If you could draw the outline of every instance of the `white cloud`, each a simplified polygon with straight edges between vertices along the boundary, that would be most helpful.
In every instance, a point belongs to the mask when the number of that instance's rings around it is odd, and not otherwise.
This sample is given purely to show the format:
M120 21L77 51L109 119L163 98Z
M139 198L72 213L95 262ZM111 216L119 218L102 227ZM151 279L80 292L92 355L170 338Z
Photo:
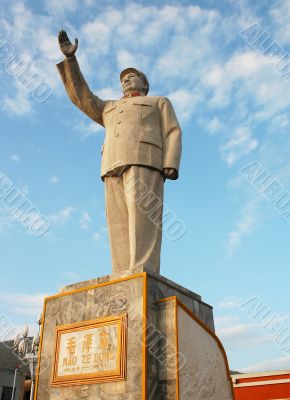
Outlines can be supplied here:
M93 121L89 121L83 122L84 121L81 122L75 126L75 128L78 132L81 138L82 139L86 139L99 133L104 131L104 130L100 125Z
M289 127L289 117L285 114L281 113L283 114L279 114L274 117L271 122L272 128L273 129L278 129L282 130L290 128Z
M52 184L56 184L60 182L60 178L56 175L52 175L49 180L50 183Z
M47 58L47 62L53 62L59 58L59 51L60 53L59 47L56 36L57 35L50 32L49 32L48 28L44 27L42 27L44 28L39 30L39 42L38 49L40 53L46 60Z
M81 229L86 230L88 230L91 220L91 218L88 212L84 211L82 214L81 218L79 222L80 222L80 225Z
M238 317L234 316L219 316L215 318L215 325L222 326L225 324L232 323L236 323L238 321Z
M18 1L16 2L11 4L11 9L14 14L16 14L20 15L24 13L25 13L25 5L23 1Z
M26 222L23 224L17 216L17 208L14 212L7 208L0 208L0 236L9 236L20 232L24 230L28 234L32 235L33 234L29 227L35 220L37 222L34 226L35 229L40 228L41 224L41 220L39 220L39 213L34 208L30 213L28 208L27 214L23 214L26 218ZM23 193L27 194L28 190L24 187ZM23 197L19 197L20 200Z
M261 346L272 342L272 338L263 332L261 328L260 330L255 323L250 323L241 321L238 317L220 317L217 319L216 330L217 336L219 337L229 352L233 350L236 351L244 347L257 346L257 345Z
M122 96L121 87L118 80L117 85L118 83L118 89L115 89L111 87L106 87L98 91L98 96L103 99L114 99L119 98Z
M275 32L275 37L273 37L273 42L275 38L280 44L289 45L290 41L290 29L289 25L290 11L290 4L289 0L280 0L275 2L274 1L270 14L272 21L274 25L272 32Z
M135 66L136 64L136 57L132 54L125 50L122 50L117 53L117 61L119 69L122 70L128 67Z
M219 302L218 304L218 308L223 309L234 309L239 307L241 303L241 299L239 299L235 297L226 297L226 298Z
M223 158L230 167L238 160L242 157L247 155L257 148L258 144L258 140L252 137L249 127L244 126L242 127L236 128L232 138L231 137L227 143L220 146L220 150Z
M210 87L213 93L209 103L212 108L219 108L226 109L234 103L233 110L239 111L233 114L233 118L229 118L231 126L239 124L247 118L247 124L255 124L262 121L271 120L276 114L288 109L290 104L290 87L273 64L273 59L259 54L253 50L243 51L240 50L229 56L228 61L223 64L219 63L212 65L207 74L204 75L203 80L204 85ZM241 104L243 104L244 111L241 113Z
M172 102L179 118L179 120L188 120L191 116L196 107L197 103L202 101L202 96L200 93L194 92L194 93L185 89L179 89L174 92L171 92L168 96L168 97Z
M93 240L97 242L100 242L102 238L101 234L97 232L98 233L94 233L93 236Z
M32 105L30 100L28 99L26 94L20 92L16 94L16 97L12 97L6 96L2 99L2 107L5 112L9 115L21 116L29 114L32 112Z
M253 366L242 368L235 366L234 368L240 371L248 372L260 370L265 370L268 363L265 359L265 355L270 350L273 354L273 351L278 352L285 350L285 341L288 337L279 324L279 333L284 332L281 340L277 339L279 336L275 330L271 331L274 326L278 329L270 315L266 316L269 325L266 325L260 321L254 321L242 312L240 305L246 301L235 297L227 297L219 303L217 309L223 309L222 313L215 318L216 332L223 343L230 359L232 358L234 354L249 353L256 350L255 359L262 360ZM289 315L278 316L273 314L280 321L288 321ZM283 347L279 344L283 342ZM273 322L272 326L269 321Z
M231 257L240 245L243 238L249 235L254 231L258 224L259 219L258 208L259 201L255 200L249 200L242 210L241 212L241 216L238 222L236 227L233 231L229 233L228 237L227 250L228 256Z
M49 94L54 89L57 94L56 88L60 86L55 67L55 62L59 56L57 41L53 20L50 15L40 14L34 14L24 2L18 2L6 7L5 12L5 18L0 19L1 38L5 40L10 49L9 55L14 57L11 62L3 62L3 71L5 71L5 80L9 82L9 86L7 86L6 95L0 97L0 101L2 106L2 111L12 116L26 116L32 113L35 102L39 101L40 91L36 91L42 81L47 84ZM21 73L20 66L20 61L23 68ZM33 75L34 80L32 85Z
M20 155L14 154L13 153L10 157L10 161L17 163L19 163L21 160L19 156Z
M272 342L272 338L263 331L263 329L253 322L249 323L247 319L243 320L237 315L226 316L222 315L224 316L219 316L215 319L217 336L219 337L225 346L228 351L238 351L246 346L248 347L260 345L261 346L267 345ZM218 308L229 309L233 309L239 307L236 299L228 299L224 300L225 306Z
M95 51L100 55L108 54L110 48L112 37L113 32L117 24L122 23L122 16L121 12L115 9L111 9L106 11L100 16L96 17L95 20L90 21L85 24L81 27L81 34L84 39L85 43L89 46L94 46Z
M45 4L46 6L47 11L52 15L62 16L68 13L72 13L75 12L79 5L79 0L62 0L61 2L57 0L46 0Z
M215 116L211 119L207 120L203 120L202 122L206 127L206 128L210 134L214 134L225 129L224 125L220 120L219 118Z
M76 208L71 206L67 206L56 213L49 216L48 218L51 223L56 224L61 224L70 220L73 214L76 210Z
M41 313L45 296L45 294L30 294L8 293L0 293L0 300L4 307L8 316L12 313L14 314L28 316L34 316L36 320L38 316Z
M225 75L228 74L228 78L235 80L238 79L248 79L252 77L256 74L261 73L264 68L268 68L269 66L265 57L256 53L253 51L246 51L248 52L234 54L229 60L226 65L226 68L224 72Z
M2 208L2 210L0 207L0 236L6 236L10 233L14 226L15 221L15 217L7 210Z
M232 339L245 341L248 336L251 335L253 328L254 327L248 324L238 324L233 326L219 329L217 331L218 336L222 338L223 341L228 340L234 340Z
M263 372L268 371L289 369L290 360L290 356L286 357L283 357L275 359L267 360L248 366L249 367L240 368L239 371L244 373L259 372Z

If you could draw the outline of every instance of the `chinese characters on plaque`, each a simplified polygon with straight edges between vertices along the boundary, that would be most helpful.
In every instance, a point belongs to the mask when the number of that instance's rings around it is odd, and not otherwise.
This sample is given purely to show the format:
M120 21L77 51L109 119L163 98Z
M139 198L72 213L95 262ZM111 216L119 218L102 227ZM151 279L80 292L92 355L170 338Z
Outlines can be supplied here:
M55 386L101 382L124 379L125 377L126 353L126 315L122 315L103 318L96 320L58 327L57 330L54 371L52 385Z

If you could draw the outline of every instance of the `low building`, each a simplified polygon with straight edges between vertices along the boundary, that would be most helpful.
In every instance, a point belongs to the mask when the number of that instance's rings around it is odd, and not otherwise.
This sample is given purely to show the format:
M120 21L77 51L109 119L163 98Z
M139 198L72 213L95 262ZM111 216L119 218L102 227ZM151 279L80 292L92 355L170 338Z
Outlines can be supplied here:
M14 400L25 400L29 399L30 389L31 384L29 384L30 380L30 372L29 367L24 361L20 359L14 351L13 341L7 341L3 342L0 342L0 400L12 400L13 386L15 387L14 396Z
M235 400L290 400L290 370L282 370L278 371L271 371L259 373L243 374L236 374L232 375L235 395Z

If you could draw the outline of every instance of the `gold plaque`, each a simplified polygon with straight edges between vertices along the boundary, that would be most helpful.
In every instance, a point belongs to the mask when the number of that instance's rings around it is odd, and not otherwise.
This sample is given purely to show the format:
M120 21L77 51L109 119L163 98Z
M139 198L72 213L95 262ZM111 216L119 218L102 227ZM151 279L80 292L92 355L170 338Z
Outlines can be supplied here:
M95 320L61 326L57 327L56 334L55 359L52 382L52 386L64 386L90 384L101 382L124 380L126 372L126 344L127 314L121 314L123 315L106 317Z

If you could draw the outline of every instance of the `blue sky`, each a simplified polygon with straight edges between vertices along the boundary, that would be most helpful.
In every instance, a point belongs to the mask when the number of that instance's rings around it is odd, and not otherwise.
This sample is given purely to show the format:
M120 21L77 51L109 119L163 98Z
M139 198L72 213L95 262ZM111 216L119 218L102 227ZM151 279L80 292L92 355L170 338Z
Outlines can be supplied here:
M224 344L232 369L249 371L290 368L290 356L260 318L252 318L248 308L240 306L255 296L259 304L266 307L269 316L276 316L285 332L290 331L289 302L290 218L284 215L290 207L279 208L278 197L288 199L290 170L289 154L290 82L287 73L287 54L290 50L290 1L260 1L256 6L246 1L148 1L144 2L79 0L11 1L2 0L0 7L0 106L1 120L0 170L51 224L46 236L37 237L12 214L0 198L0 233L1 275L0 314L5 314L17 329L28 323L32 328L45 295L55 293L65 284L108 274L111 269L104 208L103 184L100 179L100 152L105 132L70 104L54 65L63 59L57 44L57 31L64 28L71 38L79 37L78 59L82 70L92 90L103 99L120 98L119 71L128 66L134 66L146 72L150 81L151 94L168 96L174 105L183 130L183 155L179 181L166 183L165 202L186 225L186 233L177 241L169 240L164 234L161 273L203 296L203 300L213 305L217 331ZM16 65L6 59L9 52L28 67L27 74L36 74L44 93L17 78ZM278 186L279 196L266 190Z

